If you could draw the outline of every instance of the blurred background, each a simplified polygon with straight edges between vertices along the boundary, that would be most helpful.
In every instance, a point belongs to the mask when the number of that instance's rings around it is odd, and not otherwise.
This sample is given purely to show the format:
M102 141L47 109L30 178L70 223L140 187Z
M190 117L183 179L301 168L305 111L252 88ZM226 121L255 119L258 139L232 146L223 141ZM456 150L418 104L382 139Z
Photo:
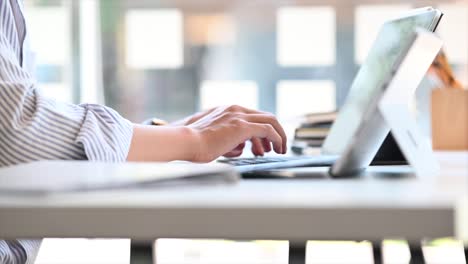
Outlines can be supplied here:
M255 0L25 0L27 18L34 48L38 55L37 77L41 88L47 95L68 102L102 103L114 108L131 121L138 122L153 116L169 120L174 120L199 110L222 104L236 104L272 112L285 120L305 113L334 111L342 105L354 76L364 59L382 23L408 9L430 5L441 9L445 14L437 33L445 40L445 49L458 77L464 85L468 85L468 1L452 0L425 1L341 0Z

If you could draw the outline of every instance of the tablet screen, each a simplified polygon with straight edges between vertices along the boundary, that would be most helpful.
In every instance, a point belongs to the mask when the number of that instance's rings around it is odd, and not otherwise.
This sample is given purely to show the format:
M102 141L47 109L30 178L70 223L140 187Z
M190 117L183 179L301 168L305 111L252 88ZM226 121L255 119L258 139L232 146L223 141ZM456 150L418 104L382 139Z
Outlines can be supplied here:
M434 30L440 17L440 11L430 8L425 8L423 11L418 9L400 18L386 22L382 27L367 56L352 84L347 98L323 146L323 152L327 154L341 154L351 140L362 120L363 116L370 104L377 96L383 84L391 73L392 67L396 62L401 54L408 45L416 28L420 27L432 31Z

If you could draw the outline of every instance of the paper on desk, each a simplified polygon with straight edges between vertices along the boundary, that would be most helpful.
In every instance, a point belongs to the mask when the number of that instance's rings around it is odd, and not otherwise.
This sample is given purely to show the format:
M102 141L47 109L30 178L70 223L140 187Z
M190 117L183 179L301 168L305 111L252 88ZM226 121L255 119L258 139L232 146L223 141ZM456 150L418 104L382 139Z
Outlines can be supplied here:
M241 176L229 165L213 163L207 164L197 164L186 162L158 163L111 163L80 161L41 161L9 167L0 169L0 192L24 192L43 193L61 191L76 191L121 188L170 186L182 184L186 185L216 183L232 183L237 181Z

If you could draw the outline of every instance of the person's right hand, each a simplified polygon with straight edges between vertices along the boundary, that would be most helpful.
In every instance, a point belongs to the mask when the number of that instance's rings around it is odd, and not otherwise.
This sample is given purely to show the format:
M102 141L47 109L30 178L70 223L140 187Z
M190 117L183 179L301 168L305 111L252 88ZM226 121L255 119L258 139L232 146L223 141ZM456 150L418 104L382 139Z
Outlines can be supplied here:
M263 155L264 151L270 151L272 145L275 152L282 154L286 153L286 135L282 127L274 115L265 112L257 111L234 105L235 106L219 107L212 110L194 122L188 125L194 133L196 140L198 146L193 159L194 162L209 162L223 155L228 157L232 157L240 155L246 141L251 139L252 143L252 150L255 155Z

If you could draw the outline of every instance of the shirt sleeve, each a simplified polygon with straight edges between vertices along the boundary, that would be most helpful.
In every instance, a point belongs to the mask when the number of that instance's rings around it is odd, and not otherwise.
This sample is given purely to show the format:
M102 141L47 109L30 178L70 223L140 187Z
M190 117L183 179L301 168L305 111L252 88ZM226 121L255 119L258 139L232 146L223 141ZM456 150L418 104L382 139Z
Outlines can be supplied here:
M8 241L0 240L0 263L5 264L34 264L41 244L41 240L14 240Z
M42 240L17 240L24 250L26 254L26 260L25 264L34 264L42 242Z
M0 166L10 165L38 160L87 159L93 161L100 161L115 162L126 161L133 131L133 124L119 115L116 111L101 105L88 104L78 105L63 103L44 97L37 88L33 79L20 65L14 49L10 43L6 32L0 29Z

